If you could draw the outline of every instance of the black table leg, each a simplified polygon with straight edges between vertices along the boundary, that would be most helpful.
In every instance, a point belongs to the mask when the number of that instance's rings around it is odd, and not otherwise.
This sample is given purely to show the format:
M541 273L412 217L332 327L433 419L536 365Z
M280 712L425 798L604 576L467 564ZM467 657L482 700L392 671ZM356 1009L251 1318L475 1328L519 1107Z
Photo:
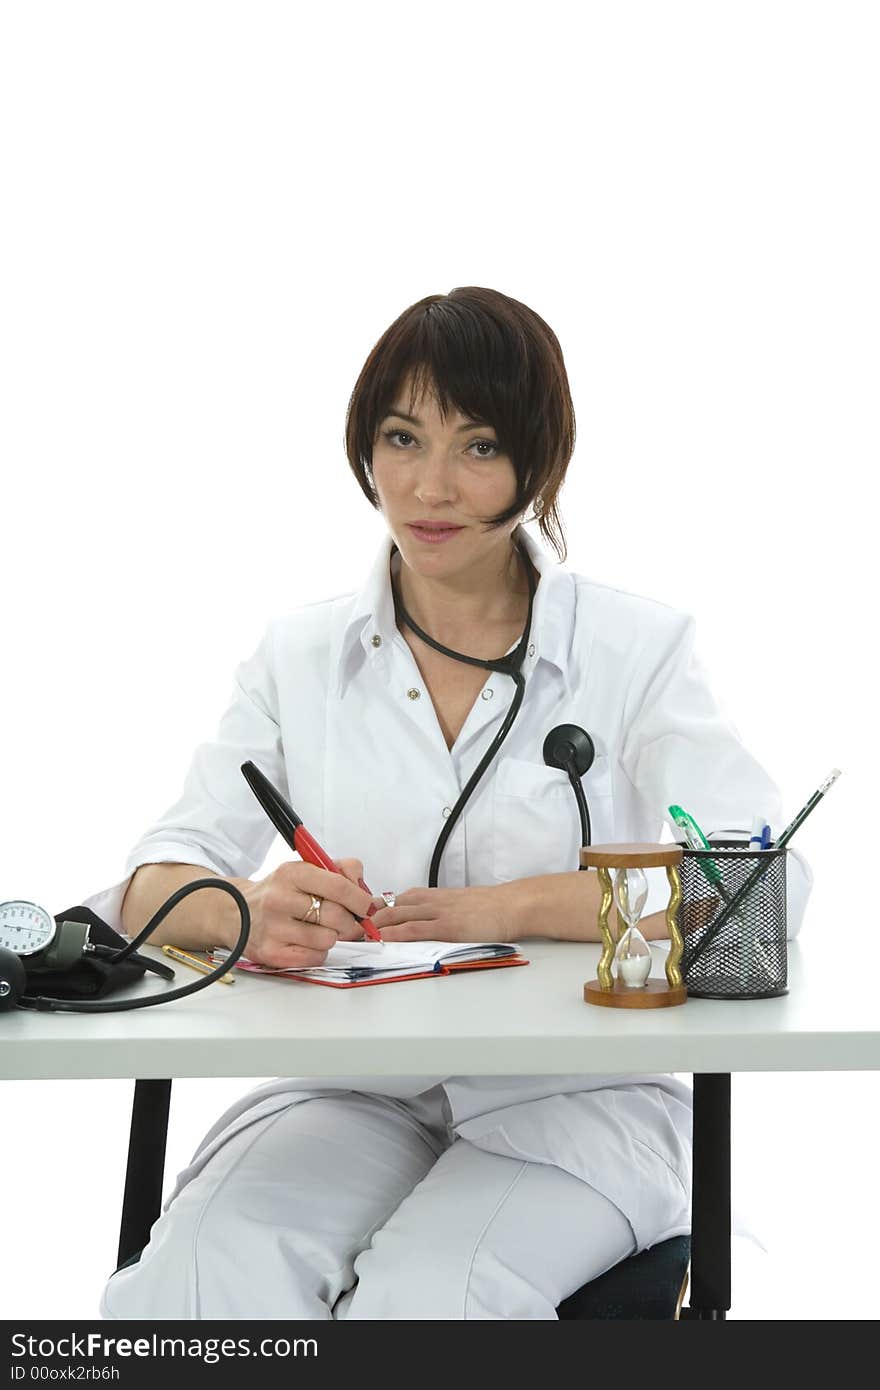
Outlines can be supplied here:
M129 1147L117 1261L118 1266L142 1250L147 1243L151 1227L160 1214L172 1079L136 1079L131 1120Z
M682 1317L705 1320L724 1320L731 1303L731 1177L730 1124L731 1074L694 1074L692 1223L690 1292L689 1307L682 1309Z

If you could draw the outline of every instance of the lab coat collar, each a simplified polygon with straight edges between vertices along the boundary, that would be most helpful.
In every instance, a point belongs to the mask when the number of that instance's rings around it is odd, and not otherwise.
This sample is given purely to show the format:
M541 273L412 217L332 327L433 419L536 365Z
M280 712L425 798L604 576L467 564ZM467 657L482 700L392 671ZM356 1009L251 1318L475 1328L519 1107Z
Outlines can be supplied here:
M354 597L333 642L338 695L342 697L348 684L367 657L381 660L382 648L392 642L397 632L390 578L390 564L393 541L389 534L383 541L363 587ZM523 543L539 577L534 601L530 644L535 650L531 657L527 657L523 668L526 678L540 659L549 662L562 672L566 670L573 636L575 609L575 577L563 568L520 526L514 534Z

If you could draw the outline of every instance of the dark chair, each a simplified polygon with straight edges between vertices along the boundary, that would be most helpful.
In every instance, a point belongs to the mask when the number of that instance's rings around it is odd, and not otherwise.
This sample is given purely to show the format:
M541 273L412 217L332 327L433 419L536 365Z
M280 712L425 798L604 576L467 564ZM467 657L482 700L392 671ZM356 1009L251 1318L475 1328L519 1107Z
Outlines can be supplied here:
M678 1319L687 1284L690 1249L690 1236L679 1236L671 1238L622 1261L566 1298L557 1309L559 1319L624 1319L637 1320Z
M680 1236L671 1238L624 1260L565 1299L557 1309L559 1319L596 1319L665 1320L678 1319L686 1287L690 1248L690 1236ZM142 1252L138 1251L117 1267L122 1269L137 1262Z

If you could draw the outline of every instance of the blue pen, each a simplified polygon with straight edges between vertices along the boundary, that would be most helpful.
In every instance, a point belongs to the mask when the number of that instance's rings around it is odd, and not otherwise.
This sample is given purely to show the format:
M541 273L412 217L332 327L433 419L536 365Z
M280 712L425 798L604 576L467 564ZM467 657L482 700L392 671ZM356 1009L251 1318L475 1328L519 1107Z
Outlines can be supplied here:
M764 823L761 833L760 849L765 850L769 848L771 843L771 828L769 824Z

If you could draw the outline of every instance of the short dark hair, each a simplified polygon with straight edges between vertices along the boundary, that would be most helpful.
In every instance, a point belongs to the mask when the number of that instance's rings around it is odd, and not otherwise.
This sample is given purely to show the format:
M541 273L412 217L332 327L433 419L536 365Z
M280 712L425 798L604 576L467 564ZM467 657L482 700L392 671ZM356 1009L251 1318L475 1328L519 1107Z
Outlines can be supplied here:
M349 464L363 492L374 507L380 506L372 477L372 452L380 424L391 409L408 374L412 373L409 412L422 392L435 393L442 417L447 417L450 402L465 416L494 426L500 448L510 457L518 480L515 502L502 514L487 520L490 526L499 526L531 506L542 535L564 561L567 548L556 501L575 445L575 415L559 340L545 321L528 306L500 292L470 285L419 300L399 315L373 347L357 379L346 414L345 446Z

